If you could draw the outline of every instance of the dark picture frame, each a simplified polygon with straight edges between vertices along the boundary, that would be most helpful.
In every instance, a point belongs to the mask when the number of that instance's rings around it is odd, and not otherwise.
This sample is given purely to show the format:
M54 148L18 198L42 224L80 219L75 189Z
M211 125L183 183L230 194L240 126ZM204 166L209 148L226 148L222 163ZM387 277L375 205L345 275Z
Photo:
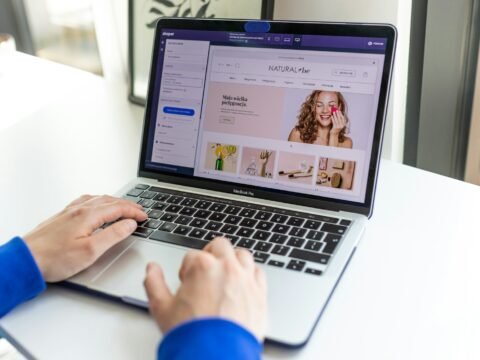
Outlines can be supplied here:
M145 106L148 84L148 80L156 21L163 16L175 17L223 18L247 18L271 20L273 18L274 0L159 0L129 0L128 9L128 56L129 100L134 103Z

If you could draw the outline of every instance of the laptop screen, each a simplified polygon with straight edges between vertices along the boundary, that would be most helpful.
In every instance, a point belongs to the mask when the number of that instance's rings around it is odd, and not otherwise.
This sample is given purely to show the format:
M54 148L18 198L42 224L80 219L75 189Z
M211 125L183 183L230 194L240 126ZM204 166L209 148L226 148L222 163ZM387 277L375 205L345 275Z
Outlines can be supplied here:
M380 92L388 38L280 33L254 33L223 31L174 29L163 28L157 35L158 54L153 61L156 68L154 84L150 86L151 108L145 136L144 169L149 171L244 185L248 188L259 188L357 203L365 202Z

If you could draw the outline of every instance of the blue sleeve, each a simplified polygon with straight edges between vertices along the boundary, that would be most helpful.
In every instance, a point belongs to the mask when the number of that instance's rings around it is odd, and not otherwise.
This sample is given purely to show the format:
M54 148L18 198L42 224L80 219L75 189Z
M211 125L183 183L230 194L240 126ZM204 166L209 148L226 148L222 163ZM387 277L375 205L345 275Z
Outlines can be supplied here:
M21 237L17 237L0 247L0 318L17 305L41 293L46 287L44 279L29 249Z
M233 322L219 318L204 318L190 321L182 324L169 331L165 336L158 349L158 359L178 360L202 358L212 360L221 359L238 360L236 359L249 360L260 359L262 350L262 346L254 336L254 335L242 327Z

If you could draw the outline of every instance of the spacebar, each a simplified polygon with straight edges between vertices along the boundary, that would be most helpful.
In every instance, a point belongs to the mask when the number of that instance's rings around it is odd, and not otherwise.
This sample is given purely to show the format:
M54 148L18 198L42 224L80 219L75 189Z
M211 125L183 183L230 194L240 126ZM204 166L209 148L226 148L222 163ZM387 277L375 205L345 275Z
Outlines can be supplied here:
M148 238L150 239L159 241L178 245L198 249L202 249L209 242L198 239L189 237L187 237L162 231L156 231Z

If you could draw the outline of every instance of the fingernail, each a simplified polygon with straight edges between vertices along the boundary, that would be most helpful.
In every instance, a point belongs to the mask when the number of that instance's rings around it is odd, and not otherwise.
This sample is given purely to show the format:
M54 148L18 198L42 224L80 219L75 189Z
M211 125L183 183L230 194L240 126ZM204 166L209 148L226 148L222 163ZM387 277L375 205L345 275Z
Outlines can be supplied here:
M128 226L129 231L133 232L137 227L138 225L136 221L132 219L129 219L127 223L127 228Z

